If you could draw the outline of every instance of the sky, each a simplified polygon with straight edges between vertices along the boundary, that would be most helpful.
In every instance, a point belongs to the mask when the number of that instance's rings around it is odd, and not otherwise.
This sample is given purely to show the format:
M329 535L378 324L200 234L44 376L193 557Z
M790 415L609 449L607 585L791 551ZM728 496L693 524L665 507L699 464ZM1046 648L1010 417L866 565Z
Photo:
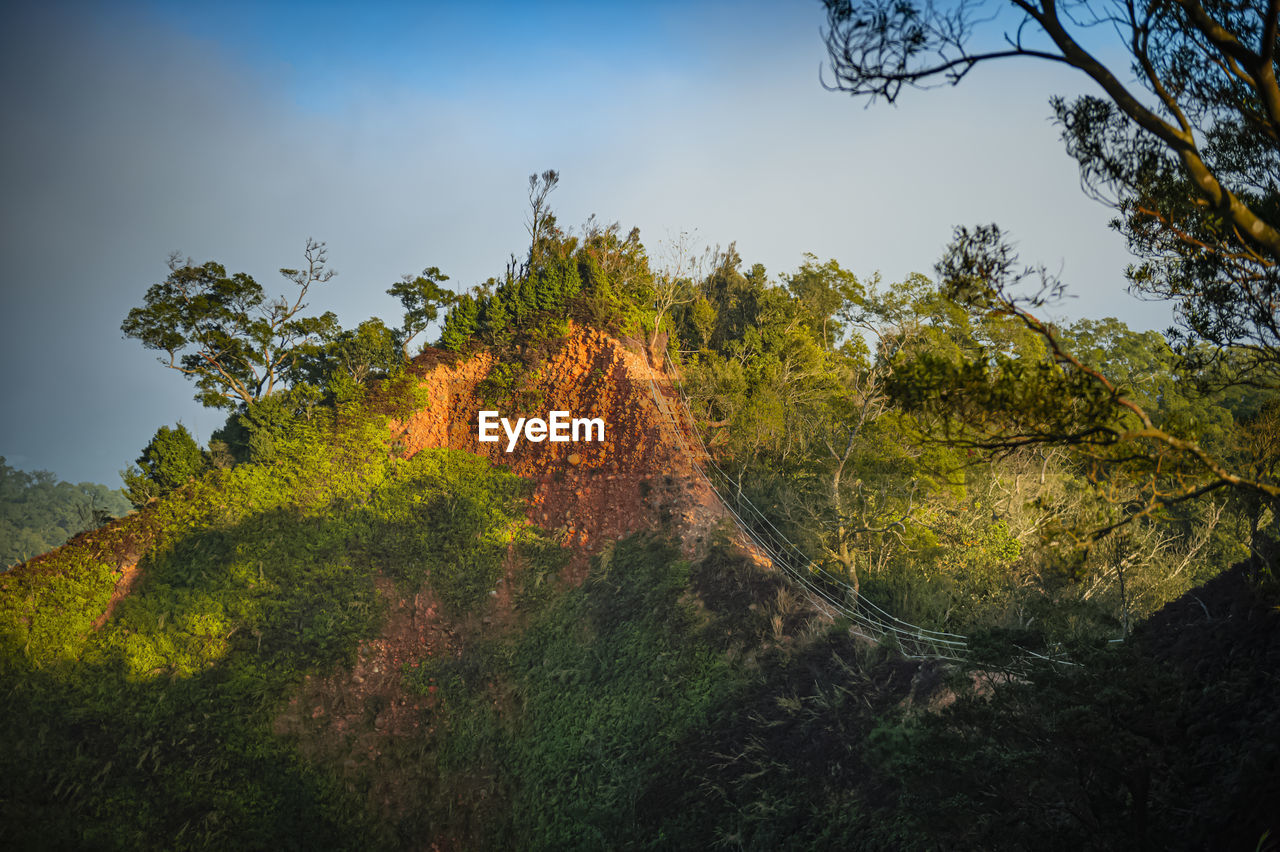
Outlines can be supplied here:
M335 310L345 327L374 315L396 325L399 305L384 291L402 275L436 265L461 289L501 273L508 255L525 252L528 175L554 167L562 178L550 201L562 227L597 218L638 228L652 256L686 230L707 246L735 243L746 264L762 263L773 277L797 269L806 252L889 282L932 269L956 225L997 222L1015 238L1023 257L1060 273L1072 297L1057 311L1060 318L1116 316L1137 328L1166 328L1170 309L1126 295L1124 241L1106 227L1112 212L1085 197L1051 120L1048 97L1092 91L1078 75L1031 61L978 68L956 89L906 93L896 106L867 105L821 86L823 11L819 2L521 3L206 2L6 3L0 10L0 300L0 453L11 466L113 486L160 425L184 423L203 444L227 414L199 407L189 382L119 331L122 319L165 274L170 252L249 273L272 294L287 292L279 268L298 265L308 237L325 241L335 277L309 300L313 311Z

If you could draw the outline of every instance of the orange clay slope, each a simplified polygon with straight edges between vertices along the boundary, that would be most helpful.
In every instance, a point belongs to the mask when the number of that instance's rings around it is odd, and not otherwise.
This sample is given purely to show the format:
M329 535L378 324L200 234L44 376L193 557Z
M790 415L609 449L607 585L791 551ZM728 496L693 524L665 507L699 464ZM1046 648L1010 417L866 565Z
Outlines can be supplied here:
M588 557L606 543L641 530L664 530L678 539L689 557L704 551L718 530L724 530L738 547L762 562L747 539L733 527L731 517L698 469L700 446L679 409L678 396L664 370L654 368L641 344L628 344L594 329L575 326L561 344L532 372L523 388L524 409L509 411L481 399L481 383L494 365L492 356L484 352L462 361L431 351L416 359L415 368L430 396L427 406L392 427L406 456L425 448L450 447L483 456L534 482L528 511L530 523L552 530L563 530L563 541L578 553L570 572L580 576ZM552 411L565 411L573 418L600 418L605 424L604 441L530 442L521 438L509 453L506 433L497 428L498 442L479 441L480 411L495 410L514 423L521 416L547 418Z

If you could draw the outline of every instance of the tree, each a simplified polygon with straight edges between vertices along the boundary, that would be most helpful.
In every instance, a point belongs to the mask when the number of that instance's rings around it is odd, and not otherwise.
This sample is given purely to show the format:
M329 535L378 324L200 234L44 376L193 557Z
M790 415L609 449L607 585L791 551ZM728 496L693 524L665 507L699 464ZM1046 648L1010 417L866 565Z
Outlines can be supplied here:
M175 428L161 426L133 465L121 474L128 499L136 506L141 507L151 500L170 492L205 470L209 466L206 458L184 425L180 424Z
M521 277L527 275L537 264L541 258L544 248L544 243L549 237L554 236L555 220L548 203L548 196L558 186L559 174L556 170L548 169L540 175L532 174L528 179L530 218L526 225L531 240L528 257Z
M1280 3L1179 0L1146 4L967 0L944 6L910 0L826 0L828 27L825 36L835 81L829 87L871 99L896 100L903 88L956 84L979 64L1018 57L1052 62L1078 69L1100 87L1103 95L1052 101L1069 151L1078 161L1085 190L1119 211L1114 224L1142 261L1128 269L1131 287L1139 293L1173 300L1180 328L1171 332L1186 380L1219 387L1246 384L1280 390L1280 92L1276 72ZM1248 492L1265 504L1280 498L1280 484L1272 474L1235 463L1199 439L1195 425L1162 420L1150 401L1075 355L1037 310L1061 292L1061 285L1041 267L1023 267L997 227L962 228L937 269L949 296L977 311L1013 317L1045 341L1049 357L1023 361L996 353L961 363L921 362L896 385L902 402L917 411L926 406L968 430L949 436L977 448L1004 452L1024 446L1071 445L1088 457L1095 483L1129 503L1117 525L1163 512L1176 503L1225 488ZM1130 60L1131 80L1083 46L1103 32L1117 34ZM1132 503L1134 476L1142 481L1146 499Z
M457 298L452 292L439 286L449 277L433 266L424 269L419 276L404 275L401 281L392 286L386 293L399 299L405 311L402 329L398 332L404 359L410 360L409 344L416 336L424 331L438 316L440 307L448 308Z
M275 392L309 348L337 329L336 316L330 312L318 317L303 316L310 286L328 282L336 273L326 268L325 244L308 238L304 252L306 266L300 269L282 268L280 273L299 288L292 303L284 296L269 302L262 287L246 273L227 274L223 265L211 261L200 266L171 254L168 278L148 289L143 307L132 308L121 327L126 337L139 339L146 348L164 353L161 363L196 381L196 399L205 406L221 408L245 407Z
M336 330L326 336L324 342L307 347L306 353L299 357L296 369L290 372L291 393L298 396L308 384L316 391L326 388L332 390L336 380L363 383L375 376L391 375L402 369L404 358L402 349L403 331L388 329L381 319L371 318L362 322L354 329Z
M55 475L47 471L26 472L9 466L4 457L0 455L0 570L38 555L62 544L75 533L101 526L113 517L122 516L131 509L123 494L96 483L82 482L76 485L57 480Z
M903 88L956 84L979 64L1014 58L1048 61L1078 69L1101 88L1103 95L1052 101L1069 151L1078 160L1085 190L1118 209L1115 223L1142 262L1129 268L1131 286L1139 293L1175 300L1181 352L1197 367L1214 366L1217 382L1247 382L1271 388L1280 387L1280 85L1277 81L1277 47L1280 43L1280 4L1258 0L1173 0L1149 3L1034 0L970 0L936 5L930 0L825 0L828 27L825 36L835 80L828 87L870 99L896 100ZM1129 69L1111 67L1083 45L1113 32L1130 59Z
M479 326L478 310L479 306L476 298L469 293L464 293L455 302L446 315L438 345L442 348L455 352L461 352L478 330Z
M922 352L956 362L986 347L1010 352L1043 351L1034 335L997 318L980 324L939 294L935 283L920 274L885 288L874 278L863 283L833 260L821 264L811 255L796 273L782 276L785 286L770 284L758 267L741 276L736 255L725 257L704 283L700 300L676 312L676 328L698 347L683 347L691 407L709 430L714 463L706 470L726 499L737 504L765 542L780 532L811 558L816 580L854 598L870 588L871 597L920 622L940 627L1001 612L1014 598L1011 566L1033 533L1004 506L1021 513L1042 488L1009 484L1009 499L995 492L1018 474L967 471L964 452L918 441L920 425L898 407L890 391L896 373ZM706 304L717 331L695 321L698 304Z
M836 314L842 306L853 303L863 289L853 274L839 266L834 259L820 265L816 256L806 253L805 262L796 273L785 277L788 289L799 302L814 333L818 336L825 350L834 348L840 339L842 330L841 322L836 318Z
M927 353L897 372L890 391L906 409L935 417L944 440L955 445L1003 454L1024 447L1070 446L1087 460L1093 482L1127 508L1120 519L1093 533L1096 537L1141 518L1156 515L1172 506L1228 487L1250 492L1265 502L1280 498L1280 482L1268 473L1260 476L1244 467L1233 469L1223 453L1198 438L1198 417L1186 422L1160 416L1161 397L1144 399L1144 394L1116 381L1071 352L1062 334L1031 311L1061 292L1061 285L1042 267L1024 267L996 225L959 229L937 269L945 294L982 315L1012 319L1044 343L1043 355L993 348L988 344L960 359L940 358ZM1017 295L1027 281L1040 282L1033 296Z
M683 230L678 236L664 247L664 263L652 273L654 321L652 336L649 343L651 351L656 343L665 318L673 308L694 302L698 298L697 284L704 276L704 268L713 258L713 253L709 248L700 253L696 252L693 246L693 235Z

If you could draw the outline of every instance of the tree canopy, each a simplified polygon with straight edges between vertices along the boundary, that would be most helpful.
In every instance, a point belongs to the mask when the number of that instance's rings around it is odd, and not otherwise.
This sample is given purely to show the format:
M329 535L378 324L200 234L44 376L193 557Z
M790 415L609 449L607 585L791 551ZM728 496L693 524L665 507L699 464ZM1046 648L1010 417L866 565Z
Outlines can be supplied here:
M294 298L269 299L261 285L244 272L228 275L224 266L212 261L199 265L171 254L167 279L148 289L143 306L132 309L121 326L125 336L140 340L146 348L163 353L161 363L196 382L196 399L205 406L227 408L249 405L283 387L289 370L294 369L309 347L337 330L337 317L330 311L319 317L303 315L310 287L330 281L336 273L326 267L325 243L308 239L304 253L305 268L282 268L279 273L298 287Z
M138 508L173 490L204 471L208 466L208 461L196 442L184 425L180 424L175 428L161 426L131 467L121 473L127 498Z
M870 99L896 100L905 88L957 84L978 64L1024 58L1064 65L1082 72L1102 93L1052 101L1068 152L1078 161L1085 190L1117 209L1115 225L1139 259L1127 273L1138 294L1173 300L1180 328L1174 338L1185 358L1217 368L1217 382L1247 382L1273 388L1280 386L1280 85L1277 81L1280 5L1259 0L1174 0L1158 3L1007 0L971 0L940 4L907 0L827 0L826 40L833 76L828 87ZM1107 35L1113 37L1129 62L1108 61Z
M0 569L36 556L63 544L70 537L85 530L95 528L113 517L124 516L131 508L121 492L96 483L83 482L74 485L58 479L52 472L42 470L27 472L12 467L0 455Z
M403 355L406 360L410 357L409 344L420 334L424 332L430 323L436 320L441 306L448 307L454 301L454 294L439 286L449 278L437 267L433 266L424 269L419 276L404 275L401 280L388 289L388 294L397 297L404 309L403 327L397 332Z
M1168 333L1180 380L1206 390L1245 385L1269 391L1280 389L1280 91L1275 74L1280 4L1184 0L1150 4L965 0L951 5L897 0L827 0L826 43L834 76L828 87L869 99L895 101L905 88L957 84L978 64L1022 58L1065 65L1082 72L1102 93L1051 101L1068 152L1078 161L1084 190L1118 211L1111 225L1125 235L1137 261L1126 272L1137 295L1173 301L1177 326ZM1135 466L1146 480L1146 497L1140 507L1130 507L1118 523L1224 487L1246 491L1265 503L1280 499L1280 484L1271 473L1206 440L1197 420L1162 411L1164 395L1147 393L1122 372L1134 364L1089 364L1040 312L1063 288L1043 267L1021 265L1006 236L994 225L960 229L937 269L948 296L971 310L1013 317L1047 344L1047 356L1035 362L992 351L962 363L923 359L896 386L907 406L967 423L945 427L950 439L989 450L1064 443L1083 448L1097 466L1094 479L1105 487L1119 465ZM1118 39L1129 65L1107 59L1101 41L1107 35Z

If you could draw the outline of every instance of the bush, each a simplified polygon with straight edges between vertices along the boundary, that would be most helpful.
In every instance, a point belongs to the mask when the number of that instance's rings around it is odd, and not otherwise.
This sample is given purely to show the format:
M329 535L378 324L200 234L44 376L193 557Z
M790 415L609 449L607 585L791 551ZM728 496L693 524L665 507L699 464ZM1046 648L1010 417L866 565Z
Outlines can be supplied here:
M136 506L143 506L152 500L170 492L208 468L209 462L184 425L179 424L176 428L161 426L133 466L121 473L127 498Z

